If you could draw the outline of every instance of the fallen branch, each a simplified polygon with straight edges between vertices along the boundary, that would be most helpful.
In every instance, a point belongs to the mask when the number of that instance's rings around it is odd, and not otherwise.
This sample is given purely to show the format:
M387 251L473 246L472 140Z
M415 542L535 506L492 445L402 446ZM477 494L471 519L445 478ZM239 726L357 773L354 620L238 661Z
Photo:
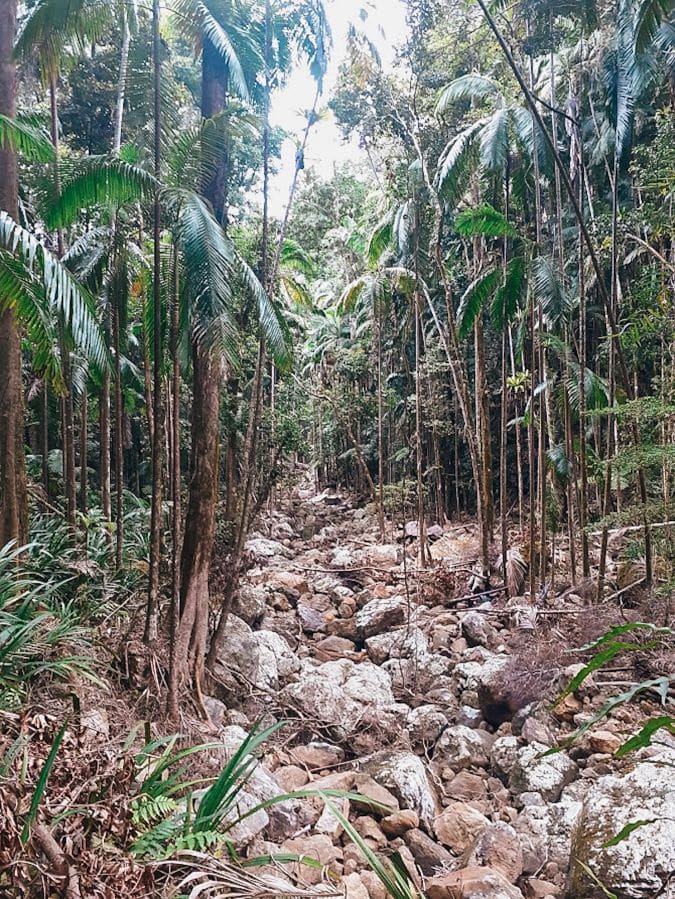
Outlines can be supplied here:
M635 525L633 526L618 527L607 530L607 534L611 534L623 532L635 532L644 530L644 525ZM668 521L649 524L651 529L675 526L675 521L672 520ZM595 537L603 536L603 530L591 532L590 536Z
M36 825L31 829L32 837L38 849L42 852L49 862L57 876L65 880L65 899L82 899L79 884L79 878L75 867L70 864L65 854L48 828L43 825Z
M475 594L470 594L447 600L446 603L454 605L464 601L477 600L486 597L497 595L506 592L506 586Z

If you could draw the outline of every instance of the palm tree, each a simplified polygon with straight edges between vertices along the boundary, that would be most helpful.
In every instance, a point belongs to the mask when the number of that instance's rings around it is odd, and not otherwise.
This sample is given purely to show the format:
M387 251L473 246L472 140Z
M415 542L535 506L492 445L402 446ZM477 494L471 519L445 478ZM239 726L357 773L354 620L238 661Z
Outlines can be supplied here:
M27 495L23 446L23 401L21 371L21 341L15 311L5 295L0 298L0 547L13 540L23 545L27 542L28 522ZM0 115L12 120L16 112L16 72L12 53L16 27L17 0L7 0L0 9ZM14 218L18 218L18 188L16 151L12 148L4 145L0 151L0 209Z
M342 314L353 312L357 304L365 309L371 323L371 330L375 341L378 409L378 477L377 500L380 537L384 539L385 527L384 498L384 401L383 378L383 337L385 320L394 292L398 293L410 300L418 294L416 274L403 267L379 265L376 271L367 273L348 285L339 301L338 309ZM392 217L390 214L372 234L369 246L369 262L379 264L387 250L387 237L392 238ZM423 519L420 523L420 542L423 543L424 523ZM418 482L418 489L423 495L422 484ZM422 422L418 422L417 426L418 432Z

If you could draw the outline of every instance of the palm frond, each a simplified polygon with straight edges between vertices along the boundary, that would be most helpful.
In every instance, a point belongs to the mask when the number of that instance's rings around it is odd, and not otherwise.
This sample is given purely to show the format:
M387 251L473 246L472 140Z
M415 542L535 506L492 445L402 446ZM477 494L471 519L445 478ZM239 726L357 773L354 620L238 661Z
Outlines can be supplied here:
M509 147L510 141L509 128L511 121L511 115L509 109L498 109L486 123L480 134L480 157L483 168L488 172L500 174L505 170L509 155Z
M573 309L573 300L551 258L544 256L539 256L532 263L532 284L536 299L541 304L544 315L548 323L554 327L570 317Z
M436 115L441 116L445 114L454 103L467 100L480 100L488 98L500 98L502 94L499 84L488 77L475 73L470 73L456 79L443 88L438 98L435 109Z
M23 228L4 211L0 211L0 247L5 250L5 270L9 271L6 254L10 254L22 266L24 284L37 283L44 294L45 314L58 315L87 359L100 368L107 364L107 351L95 315L95 301L89 293L72 275L65 265L46 249L32 233ZM15 293L14 298L7 296L1 301L16 305L20 297ZM18 276L18 271L15 266L13 275Z
M446 147L439 161L437 176L437 183L439 191L445 200L451 205L456 205L466 190L471 175L477 168L479 161L479 133L485 124L485 120L480 120L458 134Z
M668 22L675 11L675 0L640 0L634 14L634 43L635 49L638 54L644 53L654 42L662 25Z
M311 292L305 283L297 277L295 277L288 272L282 272L279 279L282 288L291 304L299 309L312 311L315 307L313 298Z
M522 299L524 297L527 280L527 269L525 257L517 256L508 261L506 276L503 283L496 292L491 308L491 319L495 328L499 331L503 330L515 315Z
M314 260L297 242L290 239L286 239L282 248L280 256L280 265L284 268L299 272L307 276L312 277L316 275L317 271L317 266Z
M236 258L241 272L245 288L249 295L256 302L258 321L264 338L277 366L281 368L287 367L291 357L291 348L288 330L280 310L272 300L256 275L251 268L238 254Z
M499 286L502 272L496 268L483 273L471 284L462 297L457 311L458 333L463 340L470 334L475 322L487 301L494 295Z
M248 98L249 90L246 77L236 47L236 37L229 31L233 23L222 24L213 8L219 6L211 0L204 2L198 0L173 0L172 5L175 11L179 30L188 37L197 36L199 45L206 40L211 44L228 68L231 85L242 99ZM242 39L241 33L237 36Z
M44 79L58 71L66 48L74 43L81 49L100 40L116 19L116 4L103 0L39 0L24 21L15 45L15 56L22 58L38 57L41 71Z
M490 238L519 237L519 232L515 227L504 215L488 203L481 206L466 210L459 214L455 221L456 231L463 237L470 237L479 236Z
M192 191L164 190L162 196L163 202L174 218L174 239L181 252L183 272L182 281L193 339L213 349L217 345L226 358L235 365L239 359L239 333L234 312L233 286L237 278L238 267L235 249L205 201Z
M18 152L28 160L45 163L51 161L55 158L54 149L49 136L44 129L41 117L30 114L24 114L11 118L0 114L0 148L14 152Z
M180 852L178 860L182 866L191 869L180 883L179 888L191 897L210 896L231 897L231 899L273 899L280 896L301 899L326 899L343 895L343 891L327 884L313 886L299 885L280 875L252 873L248 864L246 868L231 861L216 858L213 853L192 851ZM273 857L268 860L268 864L278 863L278 859ZM303 859L292 858L302 863Z
M384 252L390 247L393 237L393 233L394 213L390 210L380 221L373 230L368 241L367 256L368 264L374 267L377 266Z
M89 157L78 165L81 170L68 179L64 185L61 194L45 212L45 221L50 230L66 227L76 221L83 210L93 206L120 207L131 201L138 201L151 194L157 189L157 183L154 177L143 169L117 158L105 157Z
M362 295L367 288L373 276L363 275L354 281L346 287L338 301L337 308L338 312L342 315L352 312L356 306Z

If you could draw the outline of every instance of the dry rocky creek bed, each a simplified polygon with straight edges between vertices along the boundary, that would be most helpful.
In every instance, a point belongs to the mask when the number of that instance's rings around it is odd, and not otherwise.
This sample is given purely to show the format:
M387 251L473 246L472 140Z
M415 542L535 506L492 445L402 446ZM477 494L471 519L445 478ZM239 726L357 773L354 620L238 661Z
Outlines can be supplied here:
M348 791L364 800L333 799L371 849L384 857L398 851L412 879L430 899L534 899L615 895L620 899L675 898L675 741L666 734L658 743L619 763L612 755L651 709L623 706L566 752L544 754L580 726L614 689L593 678L556 708L551 701L579 667L579 657L564 652L572 621L592 615L574 594L566 596L567 609L525 629L518 629L519 616L499 607L499 597L456 603L466 590L468 565L477 548L472 525L432 529L437 568L419 580L415 572L415 527L408 525L408 537L381 544L371 515L330 491L317 496L308 482L302 482L246 546L253 563L240 590L218 672L218 691L206 703L223 740L234 752L256 720L287 720L259 763L243 800L252 806L275 795L304 789ZM239 850L254 855L292 852L311 856L338 875L349 899L385 899L386 891L333 813L319 798L288 801L247 818L235 832ZM613 848L601 848L629 822L653 820ZM322 872L309 868L299 872L306 883L319 882Z

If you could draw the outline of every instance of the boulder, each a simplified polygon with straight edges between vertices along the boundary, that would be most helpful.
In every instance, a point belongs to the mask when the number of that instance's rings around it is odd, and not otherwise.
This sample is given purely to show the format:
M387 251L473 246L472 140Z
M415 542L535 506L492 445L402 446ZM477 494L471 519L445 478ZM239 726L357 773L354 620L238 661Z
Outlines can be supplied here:
M277 541L266 538L259 534L255 534L245 543L245 552L252 557L258 562L267 562L278 557L280 560L290 558L292 554L290 550L282 544Z
M476 688L479 707L485 720L490 724L497 727L504 722L509 720L517 710L518 706L507 677L505 677L505 670L509 660L507 656L493 656L490 660L483 664L476 678Z
M582 797L588 786L584 783L578 782L564 790L559 803L538 805L529 804L524 807L514 823L514 827L520 838L525 858L524 860L526 872L532 874L539 871L545 863L550 862L557 864L561 870L567 870L572 849L572 836L582 810Z
M242 584L235 595L232 608L232 612L252 627L262 619L267 609L267 594L263 587L245 584Z
M533 743L519 750L517 756L517 760L510 774L509 784L514 793L531 792L539 792L548 802L555 802L559 799L564 787L577 779L579 773L577 765L564 752L543 756L541 755L547 751L547 747L541 744Z
M463 863L468 867L486 867L500 872L510 883L515 884L523 872L523 854L519 838L514 828L504 822L490 823L481 831L471 849L463 859Z
M328 743L317 742L313 742L305 746L298 746L293 748L290 752L291 756L296 763L303 765L312 771L331 767L341 763L344 759L344 752L341 748Z
M374 544L364 549L360 555L364 563L369 564L375 567L394 567L399 564L400 550L398 546L394 544Z
M395 795L367 774L360 772L352 772L353 782L352 791L364 797L364 801L360 802L355 797L353 801L355 807L363 811L385 815L399 810L399 801Z
M274 656L279 677L283 679L289 677L299 671L301 667L301 662L293 652L287 640L280 634L273 631L261 630L254 633L254 637L259 647L268 649Z
M331 800L332 809L328 804L324 805L322 812L315 826L316 832L328 835L335 843L343 832L343 825L335 813L333 808L338 810L344 818L348 818L350 805L348 799L334 797Z
M211 721L216 728L220 728L224 723L227 710L227 705L214 697L208 696L204 696L203 701L204 707L206 710Z
M360 634L367 638L381 633L405 622L407 607L404 597L395 596L379 599L374 599L367 603L355 616L356 626Z
M622 899L640 899L657 896L670 899L675 896L675 824L675 780L672 775L675 764L675 750L665 748L661 754L646 761L639 761L633 769L624 775L612 774L599 778L586 792L580 817L573 834L571 856L590 868L607 889ZM595 896L598 888L572 860L569 873L568 892L579 899ZM611 848L602 848L604 843L616 836L626 825L639 821L653 822L634 830L627 838Z
M249 756L251 762L250 775L241 793L253 798L255 804L279 799L286 791L279 785L271 773L260 763ZM299 802L291 800L282 800L270 805L266 810L266 816L269 820L268 833L273 840L283 840L298 830L298 814ZM228 726L221 731L221 739L227 754L230 758L237 752L248 735L245 730L237 726ZM246 818L241 824L247 826L250 819Z
M438 802L435 790L428 777L424 765L417 755L407 752L381 752L361 762L363 770L398 798L402 807L414 810L423 826L430 831L438 810Z
M292 598L295 598L310 592L306 577L298 573L281 570L267 573L266 582L268 589L286 594L290 593Z
M421 872L426 876L433 876L438 870L449 866L453 861L453 857L445 848L419 829L415 829L407 832L404 836L405 841L409 848Z
M214 673L224 700L237 700L241 697L243 687L251 685L259 689L278 690L278 671L275 654L267 645L262 646L248 624L237 616L230 614L228 621L228 626Z
M455 801L450 803L434 821L434 829L437 837L440 842L457 854L461 854L472 846L481 833L489 826L490 822L483 814L465 803Z
M342 853L339 847L335 846L330 838L324 834L314 834L309 836L305 835L297 838L286 840L281 847L282 852L312 859L322 867L315 868L298 863L292 863L291 870L294 878L309 885L318 885L324 880L325 874L322 868L326 868L340 874L339 863L342 858Z
M445 793L450 798L465 802L475 800L481 800L487 797L487 787L485 779L479 775L473 774L466 770L463 770L450 780L445 789Z
M470 646L481 646L489 648L499 645L499 634L489 621L487 616L475 611L471 611L465 614L461 621L462 632L467 641Z
M388 893L381 881L373 871L365 870L358 873L361 881L367 890L369 899L388 899Z
M442 733L436 744L434 755L434 760L447 764L451 768L456 771L462 770L474 766L479 767L486 766L488 762L484 744L478 731L461 725L449 727Z
M339 663L327 662L315 669L304 667L297 682L289 684L281 690L279 697L282 707L294 709L305 715L335 729L336 735L342 738L351 733L356 729L362 708L360 704L346 694L343 688L345 678L336 669L328 667Z
M527 718L523 724L521 733L523 738L530 743L536 743L552 748L555 744L555 738L548 726L537 718L533 716Z
M527 899L549 899L550 896L554 899L560 895L562 891L560 887L550 882L535 878L529 878L526 882L524 888L524 894Z
M518 739L513 736L503 736L496 739L491 747L490 758L491 766L500 777L508 778L515 768L518 762L518 754L520 746Z
M405 809L387 816L382 820L381 824L383 832L389 837L394 838L403 836L407 831L419 828L419 817L415 811L410 809Z
M276 769L274 772L274 778L284 792L294 792L303 789L309 781L309 776L306 770L295 765L287 765Z
M524 899L521 891L511 884L497 871L482 867L473 867L435 877L428 882L426 893L429 899Z
M624 741L616 734L610 731L604 730L598 730L590 734L588 738L589 745L593 752L608 754L612 754L620 748Z
M326 616L321 612L303 602L299 602L296 609L302 630L306 633L320 633L325 632L327 624Z
M387 843L387 839L384 833L374 818L370 815L364 815L357 818L354 824L355 829L359 834L369 845L380 848L384 847Z
M448 719L442 710L437 705L423 705L411 711L408 717L406 726L413 742L419 745L433 744L447 727Z
M344 899L370 899L370 894L359 873L353 872L343 878L342 883L344 890Z
M429 654L428 640L418 627L412 626L392 632L379 634L366 640L366 649L371 660L376 664L382 664L391 658L412 658L419 659L426 658Z
M375 705L379 707L389 707L395 704L391 681L386 672L381 668L369 662L365 662L354 666L344 683L344 692L350 697L363 705Z

